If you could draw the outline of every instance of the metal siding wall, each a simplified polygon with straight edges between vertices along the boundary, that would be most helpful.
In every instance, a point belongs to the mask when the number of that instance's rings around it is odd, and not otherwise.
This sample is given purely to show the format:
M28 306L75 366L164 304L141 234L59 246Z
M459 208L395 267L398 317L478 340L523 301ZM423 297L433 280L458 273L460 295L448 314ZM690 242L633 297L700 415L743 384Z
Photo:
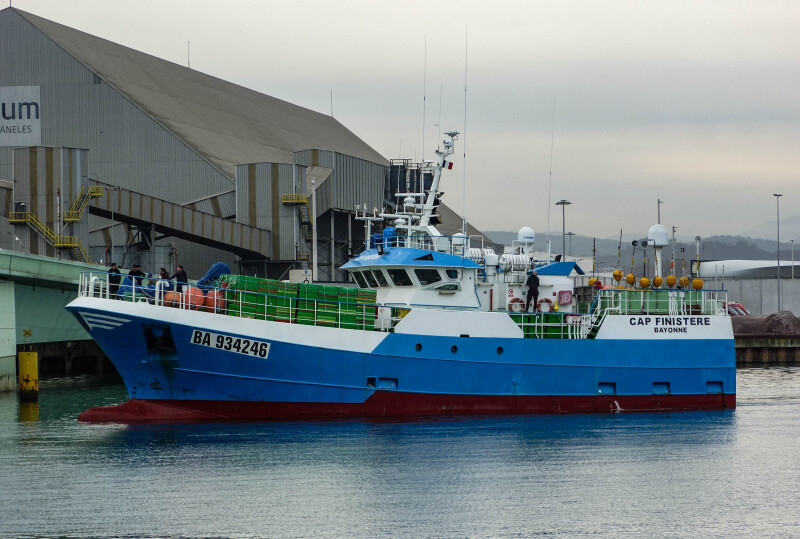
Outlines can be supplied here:
M0 48L3 52L3 68L0 72L0 86L41 85L43 145L90 149L89 175L102 181L145 193L158 193L159 197L178 204L230 189L232 184L229 178L209 164L149 116L104 82L95 85L93 73L16 13L9 11L0 15ZM0 157L3 161L0 172L8 167L7 152L2 152Z
M257 219L256 226L266 230L272 230L272 180L272 163L259 163L255 165L256 177L256 213Z
M82 187L86 188L89 184L88 177L88 151L80 149L61 148L59 157L60 163L56 164L61 167L61 179L59 188L61 195L61 219L62 223L65 212L69 210L79 194ZM88 206L80 221L64 224L62 234L78 237L84 247L90 246L88 212ZM63 253L69 258L68 251ZM102 196L108 196L105 192Z
M249 165L237 165L235 171L235 180L236 190L234 194L235 200L236 215L235 220L241 223L246 223L247 221L245 209L248 207L249 195L247 182Z
M178 264L183 265L190 279L198 279L203 276L214 262L223 262L229 266L232 272L236 272L236 255L222 250L196 244L176 238L168 239L164 243L172 244L176 247ZM171 272L175 270L171 268L167 268ZM157 241L156 246L162 243Z
M57 234L63 233L61 227L57 224L56 214L56 191L61 184L60 155L59 149L39 147L15 149L14 156L15 169L14 202L26 202L27 210L37 216L43 223ZM54 257L57 255L55 248L50 245L38 233L34 233L31 237L30 253ZM28 224L21 227L28 228Z
M256 188L252 194L247 189L247 165L236 166L236 184L222 172L213 167L144 112L106 83L94 84L96 75L12 10L0 11L0 48L3 52L0 86L41 85L43 145L90 149L84 165L91 184L92 179L154 196L176 204L199 200L192 205L200 211L225 217L233 216L238 208L237 221L247 223L246 209L252 196L256 203L256 225L267 230L272 230L271 174L267 164L256 164ZM383 183L378 190L371 185L386 167L323 150L308 150L295 153L294 160L300 173L292 180L292 165L280 164L278 170L279 193L308 192L304 172L312 164L334 170L317 192L318 217L333 207L351 211L357 203L381 207ZM280 258L292 260L295 254L296 209L279 203L279 228ZM210 264L211 249L176 239L186 246L199 265ZM10 148L0 148L0 178L12 179ZM102 234L92 234L90 244L105 243ZM69 205L77 194L63 197L62 205ZM215 201L199 199L216 196ZM179 218L191 219L188 213Z
M196 210L225 218L230 218L236 215L236 190L233 189L228 192L223 193L199 201L193 204Z
M334 170L331 174L316 190L316 194L317 216L320 216L330 209L335 196L335 152L316 150L306 150L294 153L294 163L307 167L306 174L310 173L308 169L313 166L318 166ZM311 187L309 178L299 178L300 182L300 191L304 193L310 193ZM317 158L313 160L312 155Z
M272 215L271 206L272 202L271 175L272 163L257 163L246 165L237 165L236 170L236 205L238 209L236 221L258 227L267 230L272 230ZM251 212L255 222L250 222ZM254 192L249 191L254 188Z
M294 260L296 255L295 248L295 206L280 203L278 210L279 228L279 236L273 230L273 245L279 245L279 260ZM294 192L293 181L293 172L294 166L289 164L280 164L278 178L274 181L278 181L279 191L280 195L286 194L290 194Z
M336 197L333 202L333 207L347 211L353 211L356 205L361 205L365 203L370 207L382 208L384 188L388 171L388 167L341 154L336 154L336 166L334 170L336 177Z
M300 165L308 167L315 166L319 166L329 168L334 168L335 164L335 152L320 150L314 150L310 149L296 152L293 155L293 159L294 163ZM312 155L317 155L317 162L312 166Z

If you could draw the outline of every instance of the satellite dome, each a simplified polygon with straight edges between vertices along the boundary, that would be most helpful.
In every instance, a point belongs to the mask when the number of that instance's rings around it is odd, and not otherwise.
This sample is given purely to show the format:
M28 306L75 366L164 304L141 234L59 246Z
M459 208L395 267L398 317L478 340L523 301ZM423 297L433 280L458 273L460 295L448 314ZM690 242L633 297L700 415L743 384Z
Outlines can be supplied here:
M668 246L669 242L669 236L667 230L664 226L660 224L656 224L651 226L648 231L648 240L650 240L650 245L654 247L663 247Z
M533 228L525 226L519 229L518 234L518 241L522 243L534 243L535 239L535 232Z

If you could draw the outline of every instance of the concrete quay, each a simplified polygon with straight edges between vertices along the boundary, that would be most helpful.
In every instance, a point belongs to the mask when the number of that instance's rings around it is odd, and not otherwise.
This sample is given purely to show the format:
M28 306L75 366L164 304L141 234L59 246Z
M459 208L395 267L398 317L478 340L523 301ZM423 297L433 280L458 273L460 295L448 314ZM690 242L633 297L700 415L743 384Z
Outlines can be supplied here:
M38 351L40 367L43 373L69 374L75 372L91 372L103 363L104 356L85 330L64 307L77 296L79 278L81 271L98 270L99 266L0 249L0 391L15 391L17 387L17 376L16 372L17 354L24 346L32 351Z
M794 365L800 365L800 336L749 336L735 338L736 362L738 367L759 366Z

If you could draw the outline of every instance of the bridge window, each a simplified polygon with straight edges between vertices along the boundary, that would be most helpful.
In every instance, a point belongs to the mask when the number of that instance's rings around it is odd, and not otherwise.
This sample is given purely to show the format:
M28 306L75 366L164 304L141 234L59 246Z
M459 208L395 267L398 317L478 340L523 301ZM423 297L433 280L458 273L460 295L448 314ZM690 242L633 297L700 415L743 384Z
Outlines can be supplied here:
M434 269L426 268L421 269L414 269L415 273L421 285L425 286L431 284L441 281L441 276L438 270Z
M442 292L449 292L456 291L460 290L460 286L459 283L446 283L436 287L435 289Z
M386 278L381 270L373 270L374 277L375 277L380 287L387 287L390 285L389 284Z
M395 286L412 286L412 281L406 270L397 268L387 270L388 274Z
M364 270L363 275L368 284L368 288L377 288L378 284L373 275L371 271L365 271Z
M352 271L351 274L356 282L360 288L368 288L367 284L364 278L361 274L361 272L356 271Z
M447 269L445 270L446 274L449 279L454 280L459 278L458 271L457 269L454 269L450 268L452 269Z

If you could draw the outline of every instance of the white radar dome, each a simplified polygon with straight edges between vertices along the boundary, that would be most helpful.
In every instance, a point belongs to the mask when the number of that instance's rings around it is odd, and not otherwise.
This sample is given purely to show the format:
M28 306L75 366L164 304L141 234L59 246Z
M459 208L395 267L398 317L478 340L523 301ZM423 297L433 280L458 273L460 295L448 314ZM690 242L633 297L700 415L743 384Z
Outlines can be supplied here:
M534 243L535 239L535 232L533 228L525 226L519 229L518 234L518 241L522 243Z
M648 231L648 239L653 247L663 247L668 246L669 242L669 236L667 230L663 225L659 224L655 224L650 227Z

